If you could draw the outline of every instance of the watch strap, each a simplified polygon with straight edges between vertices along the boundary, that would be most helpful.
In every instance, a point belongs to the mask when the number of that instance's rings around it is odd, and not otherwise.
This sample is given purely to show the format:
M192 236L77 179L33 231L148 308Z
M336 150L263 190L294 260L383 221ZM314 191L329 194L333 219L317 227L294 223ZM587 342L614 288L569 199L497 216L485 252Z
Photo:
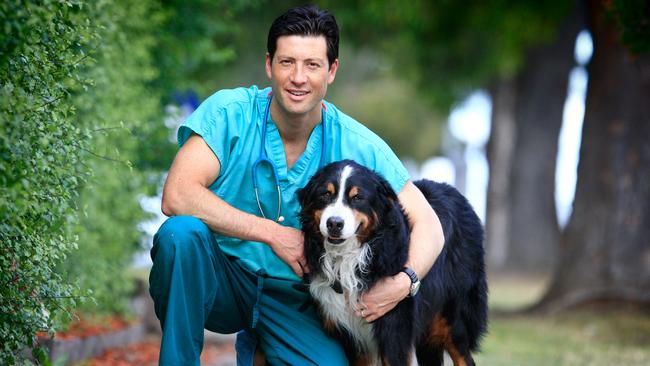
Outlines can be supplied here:
M415 283L419 281L419 279L415 271L408 267L405 267L400 271L406 273L409 277L412 283Z

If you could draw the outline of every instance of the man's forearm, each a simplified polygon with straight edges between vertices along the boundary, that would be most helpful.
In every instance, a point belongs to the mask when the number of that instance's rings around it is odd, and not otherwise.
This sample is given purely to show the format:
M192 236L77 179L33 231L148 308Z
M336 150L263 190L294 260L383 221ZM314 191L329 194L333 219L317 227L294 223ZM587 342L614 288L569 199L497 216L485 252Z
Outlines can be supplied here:
M170 216L187 215L197 217L202 221L212 230L221 234L246 240L270 243L272 241L271 234L276 225L273 221L255 216L235 208L206 188L199 184L186 184L181 188L177 188L173 191L165 191L163 197L163 212Z
M287 263L298 276L302 277L306 268L305 262L302 232L294 228L282 226L271 220L258 217L240 210L232 206L200 184L187 183L181 186L165 189L163 196L163 211L169 215L188 215L196 217L205 223L212 230L221 234L241 239L266 243L280 259Z
M419 278L423 278L428 272L434 264L444 245L444 236L440 222L438 217L422 193L410 180L405 186L399 197L402 204L407 214L411 228L411 235L408 259L406 265L414 270Z
M444 243L444 237L438 217L431 208L429 212L422 212L413 225L411 233L410 246L408 260L406 265L414 270L419 278L423 278L429 271L435 262L443 247Z

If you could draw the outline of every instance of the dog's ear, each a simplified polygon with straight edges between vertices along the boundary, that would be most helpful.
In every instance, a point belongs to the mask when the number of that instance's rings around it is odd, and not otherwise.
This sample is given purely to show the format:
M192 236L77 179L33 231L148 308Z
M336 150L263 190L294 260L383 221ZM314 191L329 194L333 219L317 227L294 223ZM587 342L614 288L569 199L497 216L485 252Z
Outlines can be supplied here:
M376 175L378 191L381 196L392 201L397 201L398 198L397 195L391 186L388 181L379 175Z
M310 200L314 195L317 188L319 184L323 184L326 176L330 174L332 169L335 169L335 163L330 163L318 171L311 177L306 186L298 190L297 194L300 205L304 208L308 205Z
M297 190L297 194L298 200L302 208L305 208L309 203L314 194L315 188L316 190L319 173L315 174L309 181L306 186L302 188Z
M298 200L301 207L305 207L306 200L309 195L308 192L308 188L309 188L311 184L309 182L305 187L298 189L296 193L297 193Z

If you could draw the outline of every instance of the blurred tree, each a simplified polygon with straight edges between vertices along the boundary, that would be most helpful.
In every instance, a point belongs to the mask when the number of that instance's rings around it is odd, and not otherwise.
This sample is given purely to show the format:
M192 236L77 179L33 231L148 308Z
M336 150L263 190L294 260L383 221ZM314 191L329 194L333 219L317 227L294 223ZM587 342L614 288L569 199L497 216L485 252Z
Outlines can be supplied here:
M514 2L501 0L465 2L445 1L440 2L414 1L405 6L403 2L391 0L369 2L328 0L324 2L336 15L344 34L357 44L377 46L393 60L393 67L399 76L415 82L423 96L441 111L447 112L449 108L479 87L483 87L497 80L514 78L526 60L526 51L531 47L554 40L558 25L570 11L573 4L558 0L542 2L534 1L524 1Z
M558 1L532 1L514 2L495 0L486 2L439 2L417 1L408 6L392 1L342 3L331 1L342 24L358 43L374 43L392 57L396 74L414 81L423 96L443 114L454 104L476 88L488 87L493 99L492 133L488 147L490 165L487 229L488 261L492 269L516 268L521 269L547 269L551 263L560 237L553 204L555 160L569 73L573 63L573 47L575 38L581 26L579 9L566 19L576 2Z
M574 55L576 36L586 25L582 1L574 1L577 5L561 26L552 42L533 47L526 51L525 64L515 79L516 99L514 111L515 128L514 147L508 184L510 188L507 202L510 218L507 222L508 233L499 241L490 237L490 250L498 243L507 245L507 256L502 264L492 262L493 268L502 268L518 271L546 272L555 265L560 241L560 230L557 219L555 204L555 173L559 134L563 119L564 108L567 95L569 74L575 64Z
M573 213L562 240L560 259L551 286L538 307L545 309L557 309L590 301L609 300L650 303L650 183L650 79L650 4L646 1L607 1L589 0L589 13L590 28L594 42L594 52L589 68L589 81L576 193Z

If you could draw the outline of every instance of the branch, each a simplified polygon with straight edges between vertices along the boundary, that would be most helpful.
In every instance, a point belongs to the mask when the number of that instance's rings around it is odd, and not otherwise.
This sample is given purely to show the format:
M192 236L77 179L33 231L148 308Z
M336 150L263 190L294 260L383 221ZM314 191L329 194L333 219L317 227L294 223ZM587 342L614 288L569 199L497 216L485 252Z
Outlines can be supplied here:
M26 119L28 119L38 110L55 102L59 100L65 96L65 94L62 94L57 97L47 101L41 105L32 109L31 109L26 112L30 112L30 116L29 114Z
M122 163L123 164L128 165L128 160L121 160L105 156L95 153L85 148L81 147L80 148L80 149L96 157L106 160L114 162Z

